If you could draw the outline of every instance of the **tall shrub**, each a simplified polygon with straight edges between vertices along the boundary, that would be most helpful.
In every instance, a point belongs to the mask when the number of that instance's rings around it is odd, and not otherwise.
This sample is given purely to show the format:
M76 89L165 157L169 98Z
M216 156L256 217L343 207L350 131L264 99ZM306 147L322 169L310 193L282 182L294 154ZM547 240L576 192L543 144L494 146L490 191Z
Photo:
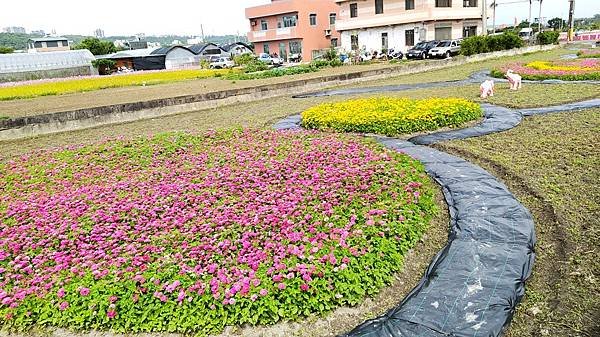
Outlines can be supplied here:
M558 44L558 38L559 40L560 33L556 31L545 31L547 32L542 32L538 34L537 39L538 44L545 45L554 44Z
M505 32L501 35L479 36L475 36L464 39L461 45L461 53L466 56L483 53L497 51L505 50L523 47L523 42L518 35L512 32Z
M466 56L474 55L475 54L484 53L488 51L487 41L486 37L482 36L475 36L464 39L461 44L461 53Z
M501 36L502 44L505 50L511 49L520 48L524 46L524 42L516 33L512 32L504 32Z

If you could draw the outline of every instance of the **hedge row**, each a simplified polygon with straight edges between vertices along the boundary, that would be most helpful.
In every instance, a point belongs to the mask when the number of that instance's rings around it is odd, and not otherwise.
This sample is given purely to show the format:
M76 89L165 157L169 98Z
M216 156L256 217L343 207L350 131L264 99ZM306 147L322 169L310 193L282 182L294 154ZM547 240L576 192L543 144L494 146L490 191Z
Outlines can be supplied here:
M475 36L464 39L461 45L461 53L466 56L483 53L519 48L524 46L524 42L517 34L510 32L506 32L500 35Z

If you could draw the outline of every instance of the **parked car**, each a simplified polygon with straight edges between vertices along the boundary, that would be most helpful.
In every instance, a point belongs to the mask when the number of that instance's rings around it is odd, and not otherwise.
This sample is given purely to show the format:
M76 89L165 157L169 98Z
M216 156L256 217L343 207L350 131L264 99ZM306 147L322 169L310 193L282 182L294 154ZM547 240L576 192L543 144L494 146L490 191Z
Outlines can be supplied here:
M235 62L233 61L228 57L221 57L216 60L216 62L211 62L210 67L212 69L221 69L232 68L235 66Z
M431 41L426 41L420 42L412 48L408 50L406 55L407 59L425 59L429 57L429 53L431 49L435 48L439 43L439 41L435 40Z
M525 41L529 41L533 39L534 35L534 32L532 28L522 28L519 32L518 34L521 39Z
M211 55L213 56L209 56L207 60L208 60L209 63L213 63L218 61L221 56L219 55Z
M265 63L269 65L274 65L276 66L284 64L282 59L277 57L273 57L270 55L266 53L261 53L258 58L258 60Z
M460 52L460 40L444 40L439 43L436 47L432 48L429 52L429 56L431 57L444 58L448 58L452 56L458 55Z

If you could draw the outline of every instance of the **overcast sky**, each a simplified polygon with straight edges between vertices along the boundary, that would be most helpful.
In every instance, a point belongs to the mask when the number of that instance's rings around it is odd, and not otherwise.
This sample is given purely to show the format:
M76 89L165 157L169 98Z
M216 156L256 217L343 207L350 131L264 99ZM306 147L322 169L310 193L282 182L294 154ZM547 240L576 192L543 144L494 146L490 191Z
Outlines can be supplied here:
M23 26L28 31L42 29L49 32L56 28L57 34L74 34L91 35L96 28L102 28L107 35L132 35L138 33L144 33L148 35L165 35L169 34L192 35L200 35L202 23L205 35L244 34L250 27L244 16L244 7L269 3L271 0L196 0L140 1L104 0L96 2L81 0L0 0L0 27L13 26ZM499 6L497 10L497 23L513 23L516 16L518 21L528 18L529 4L510 4ZM543 8L542 17L550 18L560 16L568 18L568 0L543 0ZM587 17L600 13L600 0L576 0L576 17ZM535 0L532 17L537 17L539 3ZM498 3L514 2L523 0L498 0Z

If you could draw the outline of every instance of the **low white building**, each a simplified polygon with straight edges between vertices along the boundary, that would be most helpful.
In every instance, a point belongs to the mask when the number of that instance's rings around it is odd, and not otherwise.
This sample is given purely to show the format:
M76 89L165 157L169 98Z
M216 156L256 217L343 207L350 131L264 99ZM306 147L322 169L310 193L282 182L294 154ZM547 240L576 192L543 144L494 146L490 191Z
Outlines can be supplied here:
M340 16L336 23L336 29L341 32L341 42L342 48L349 51L354 50L378 51L390 49L406 51L420 41L456 39L482 34L482 0L364 0L360 1L336 0L340 7Z

